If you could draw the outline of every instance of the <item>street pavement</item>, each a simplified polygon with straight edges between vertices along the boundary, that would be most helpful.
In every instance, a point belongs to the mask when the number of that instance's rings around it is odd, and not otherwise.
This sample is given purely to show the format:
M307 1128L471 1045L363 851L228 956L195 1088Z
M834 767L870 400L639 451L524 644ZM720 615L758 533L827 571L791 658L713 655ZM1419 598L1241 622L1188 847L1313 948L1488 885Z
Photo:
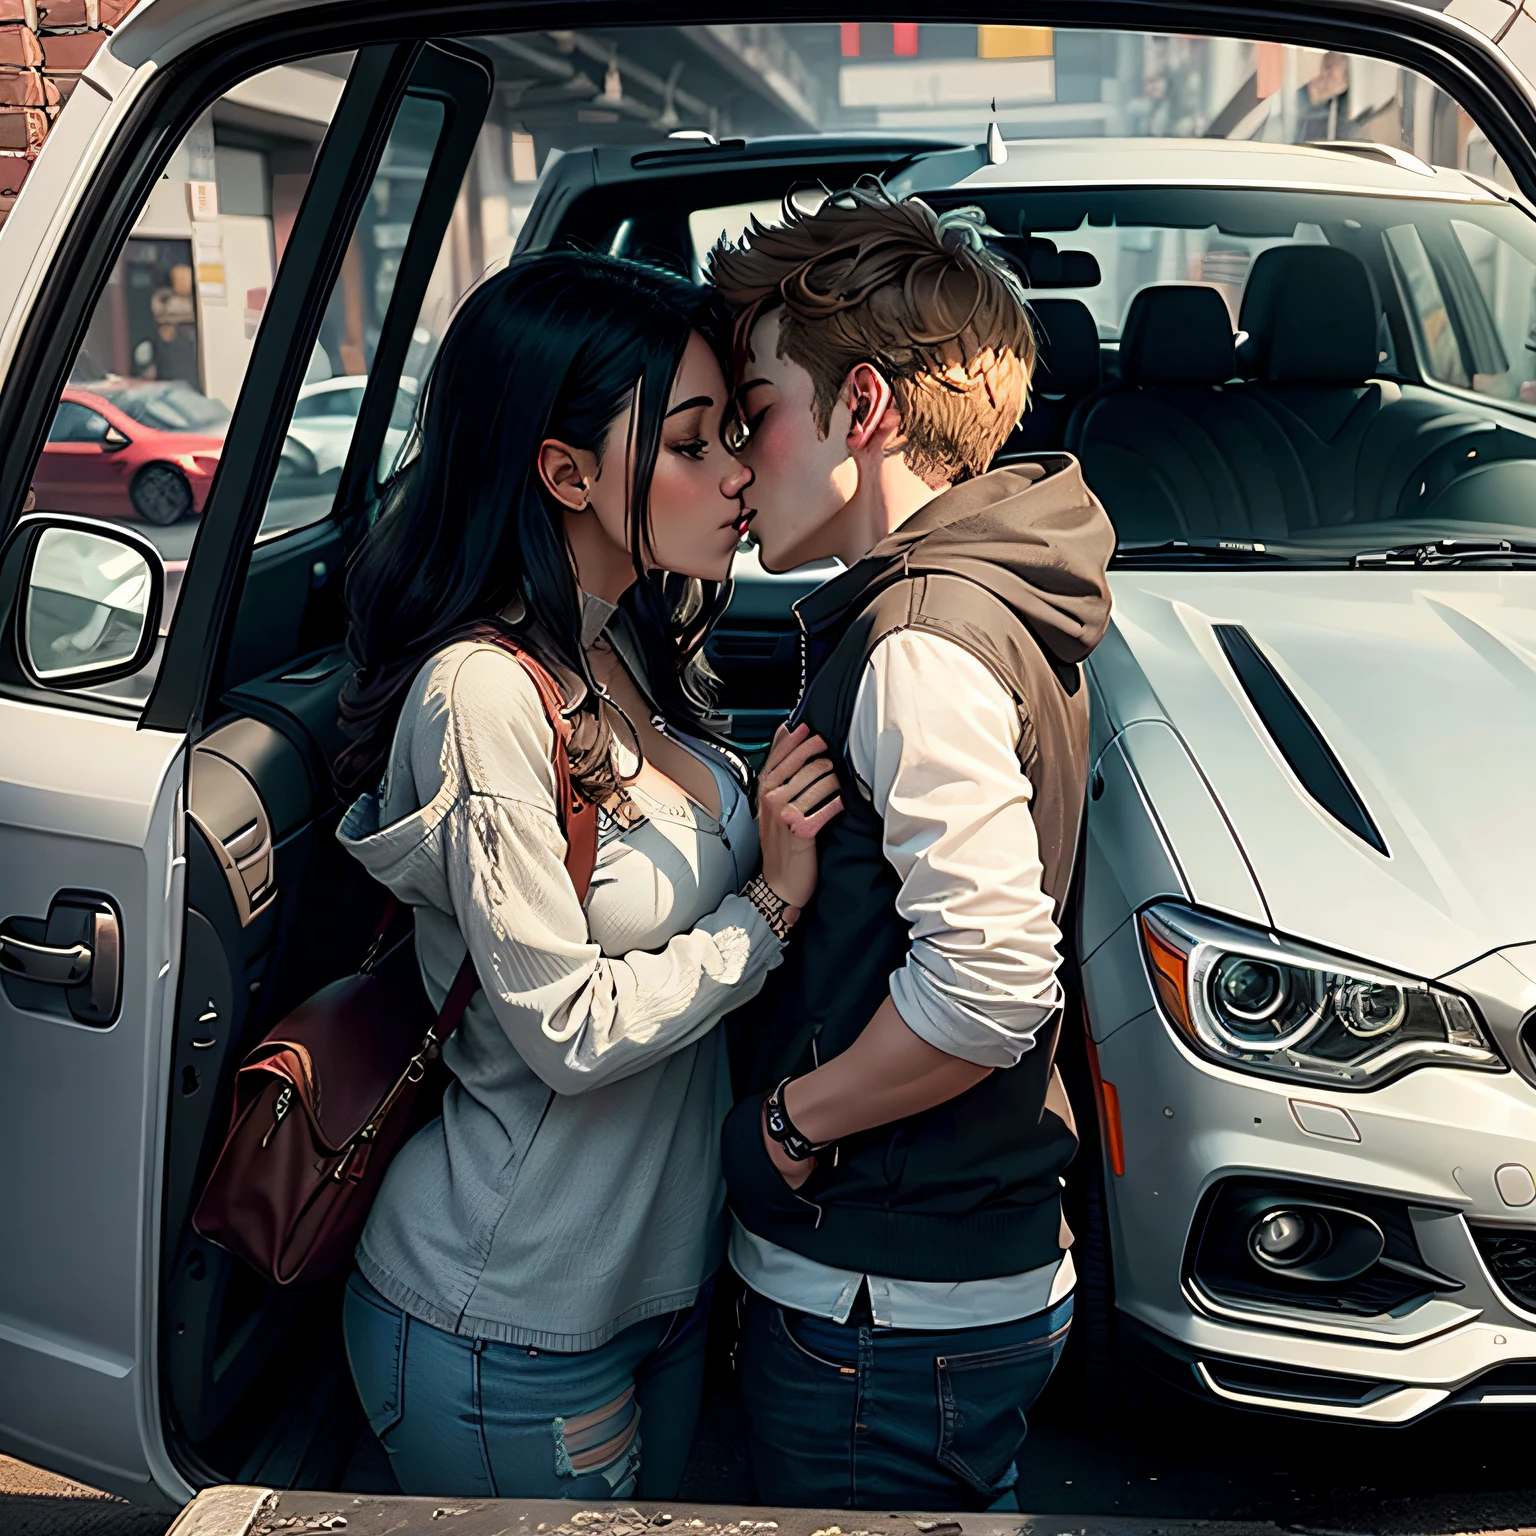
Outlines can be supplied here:
M163 1536L173 1517L161 1512L145 1510L12 1459L0 1455L0 1536Z
M1442 1536L1466 1532L1536 1535L1536 1472L1530 1453L1536 1416L1517 1410L1448 1413L1409 1430L1381 1430L1329 1423L1305 1423L1220 1409L1168 1396L1095 1427L1070 1418L1047 1402L1035 1416L1021 1465L1020 1505L1025 1514L982 1531L966 1516L963 1531L940 1521L932 1536L1246 1536ZM0 1457L0 1536L163 1536L171 1517L127 1504ZM740 1427L727 1401L713 1399L680 1497L703 1507L722 1504L721 1490L745 1485ZM375 1527L359 1506L372 1501L346 1498L350 1535L370 1536ZM873 1532L872 1515L839 1517L843 1533ZM781 1522L773 1536L792 1536L782 1511L756 1513ZM513 1511L499 1527L528 1532ZM379 1529L407 1530L386 1518ZM453 1536L441 1523L432 1536Z

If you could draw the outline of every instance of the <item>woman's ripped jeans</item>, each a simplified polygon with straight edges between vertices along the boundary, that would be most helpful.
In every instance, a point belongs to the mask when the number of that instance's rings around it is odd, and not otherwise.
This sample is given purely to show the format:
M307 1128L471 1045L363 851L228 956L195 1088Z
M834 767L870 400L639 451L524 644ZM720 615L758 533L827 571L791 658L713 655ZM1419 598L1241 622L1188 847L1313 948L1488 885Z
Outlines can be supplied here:
M571 1355L460 1337L415 1320L387 1301L355 1271L348 1281L343 1318L346 1350L362 1405L405 1493L417 1495L596 1499L675 1497L698 1416L703 1377L710 1287L687 1312L670 1313L631 1326L597 1349Z

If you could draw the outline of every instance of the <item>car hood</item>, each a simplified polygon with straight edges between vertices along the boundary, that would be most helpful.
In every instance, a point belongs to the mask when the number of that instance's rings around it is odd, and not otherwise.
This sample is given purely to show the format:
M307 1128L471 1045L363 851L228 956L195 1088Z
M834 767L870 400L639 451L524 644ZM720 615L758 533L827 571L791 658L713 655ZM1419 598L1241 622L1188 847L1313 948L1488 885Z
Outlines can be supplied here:
M1182 737L1243 848L1276 928L1347 953L1433 978L1495 948L1536 940L1536 575L1518 572L1288 572L1278 571L1112 572L1113 631L1090 662L1114 727L1138 718L1165 718ZM1216 625L1241 625L1325 738L1387 846L1385 855L1346 828L1309 793L1268 732L1216 637Z

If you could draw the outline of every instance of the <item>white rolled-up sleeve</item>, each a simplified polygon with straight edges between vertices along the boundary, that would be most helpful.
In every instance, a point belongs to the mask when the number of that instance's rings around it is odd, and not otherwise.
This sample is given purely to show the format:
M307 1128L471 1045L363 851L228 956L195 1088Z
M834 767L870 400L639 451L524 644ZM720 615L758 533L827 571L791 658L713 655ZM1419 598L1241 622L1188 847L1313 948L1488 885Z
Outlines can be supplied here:
M1060 938L1051 899L1042 889L1042 866L1030 806L1033 789L1015 754L1021 725L1015 700L982 662L952 640L904 629L883 640L870 657L857 695L849 737L849 763L883 821L883 852L901 880L896 910L910 926L911 946L904 965L890 976L891 997L906 1025L936 1048L980 1066L1011 1067L1033 1046L1038 1030L1061 1005Z

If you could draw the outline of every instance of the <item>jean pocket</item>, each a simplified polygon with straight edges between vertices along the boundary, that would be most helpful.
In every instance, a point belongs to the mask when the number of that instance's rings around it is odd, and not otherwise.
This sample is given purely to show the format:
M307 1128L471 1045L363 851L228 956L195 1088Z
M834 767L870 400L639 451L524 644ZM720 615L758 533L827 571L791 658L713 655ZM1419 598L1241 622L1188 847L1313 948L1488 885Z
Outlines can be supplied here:
M770 1324L770 1335L788 1344L808 1364L816 1370L844 1378L851 1378L856 1375L855 1360L840 1360L819 1352L814 1338L808 1339L803 1336L807 1331L805 1315L787 1311L777 1304L769 1302L772 1309Z
M343 1313L343 1328L346 1351L358 1396L373 1433L381 1438L398 1423L403 1413L403 1388L406 1315L385 1301L356 1271L348 1280Z
M936 1356L935 1362L939 1425L937 1460L989 1502L1006 1492L1015 1480L1014 1462L1027 1434L1026 1414L1050 1378L1068 1331L1065 1325L1051 1333L1006 1346L968 1354Z

